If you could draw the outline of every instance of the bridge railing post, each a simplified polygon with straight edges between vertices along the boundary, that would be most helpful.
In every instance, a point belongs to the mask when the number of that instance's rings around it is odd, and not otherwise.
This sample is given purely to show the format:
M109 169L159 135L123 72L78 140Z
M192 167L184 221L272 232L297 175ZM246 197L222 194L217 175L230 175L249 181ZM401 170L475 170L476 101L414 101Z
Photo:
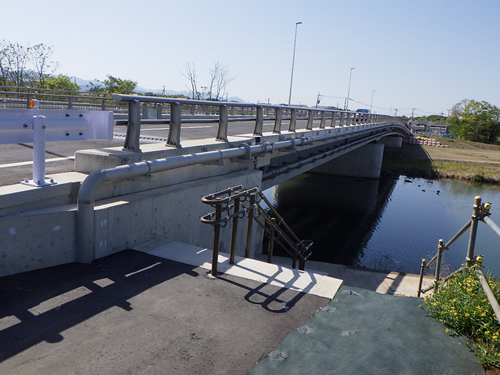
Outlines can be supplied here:
M256 109L256 121L254 131L254 135L258 136L262 136L263 130L263 119L264 115L263 112L263 107L261 106L257 106Z
M291 108L290 111L290 120L289 131L291 132L295 132L296 130L296 129L297 112L295 108Z
M280 134L281 132L282 111L282 108L278 107L277 107L275 109L275 123L273 131L273 133Z
M345 113L343 112L340 113L339 126L342 127L344 126L345 117Z
M313 110L309 110L308 112L308 116L306 128L308 130L312 130L313 126L314 112Z
M180 147L180 143L181 121L181 104L178 102L170 103L170 127L167 141L167 145L171 145L173 146Z
M138 152L140 152L140 144L139 146L140 132L141 121L140 110L140 100L132 100L128 102L128 123L126 136L125 143L123 149Z
M332 112L331 123L330 122L330 127L335 127L336 123L337 112Z
M325 128L326 113L325 111L321 111L321 115L320 128L323 129Z
M219 107L219 127L217 136L216 140L220 141L224 141L226 142L228 141L227 137L228 123L228 110L227 105L222 105L220 106Z

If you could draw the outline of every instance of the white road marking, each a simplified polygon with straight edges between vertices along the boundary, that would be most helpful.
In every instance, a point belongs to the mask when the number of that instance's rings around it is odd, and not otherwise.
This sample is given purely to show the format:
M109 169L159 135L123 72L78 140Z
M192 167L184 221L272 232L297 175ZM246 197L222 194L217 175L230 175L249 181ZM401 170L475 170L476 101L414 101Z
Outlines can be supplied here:
M20 162L7 164L2 164L0 165L0 169L4 168L8 168L21 166L32 165L33 163L33 161L28 161L24 162ZM46 163L52 162L56 162L70 160L74 160L74 156L70 156L72 157L56 158L50 159L46 159Z

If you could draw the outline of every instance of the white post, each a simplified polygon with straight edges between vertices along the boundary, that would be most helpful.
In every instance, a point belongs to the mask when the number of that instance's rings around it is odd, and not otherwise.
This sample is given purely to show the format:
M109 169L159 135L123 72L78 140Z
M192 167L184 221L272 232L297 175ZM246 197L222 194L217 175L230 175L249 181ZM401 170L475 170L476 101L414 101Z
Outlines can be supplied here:
M38 186L42 186L46 184L45 179L45 172L46 130L46 126L45 124L46 116L37 115L33 117L33 179L32 184Z

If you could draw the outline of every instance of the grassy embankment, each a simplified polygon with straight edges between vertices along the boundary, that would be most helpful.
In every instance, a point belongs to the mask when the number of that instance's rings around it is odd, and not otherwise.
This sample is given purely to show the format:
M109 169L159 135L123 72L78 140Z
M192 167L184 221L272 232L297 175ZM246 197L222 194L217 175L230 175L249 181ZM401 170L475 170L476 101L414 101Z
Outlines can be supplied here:
M500 183L500 146L433 136L432 138L449 147L443 147L412 145L405 145L400 149L386 149L384 153L383 169L395 173L409 176L433 179L440 178L452 178L480 182Z

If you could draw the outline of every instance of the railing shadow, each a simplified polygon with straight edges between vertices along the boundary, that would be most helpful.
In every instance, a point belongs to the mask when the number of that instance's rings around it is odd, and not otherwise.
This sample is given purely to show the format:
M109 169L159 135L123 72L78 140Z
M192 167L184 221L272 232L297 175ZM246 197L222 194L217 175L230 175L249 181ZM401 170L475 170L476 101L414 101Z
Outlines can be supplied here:
M96 261L90 265L74 263L42 270L4 277L0 279L0 355L1 362L44 341L51 343L59 342L65 339L61 333L113 307L118 307L130 312L132 308L128 300L146 290L182 274L186 274L196 277L200 275L193 271L195 267L162 259L135 251L125 251ZM11 325L5 322L11 320Z

